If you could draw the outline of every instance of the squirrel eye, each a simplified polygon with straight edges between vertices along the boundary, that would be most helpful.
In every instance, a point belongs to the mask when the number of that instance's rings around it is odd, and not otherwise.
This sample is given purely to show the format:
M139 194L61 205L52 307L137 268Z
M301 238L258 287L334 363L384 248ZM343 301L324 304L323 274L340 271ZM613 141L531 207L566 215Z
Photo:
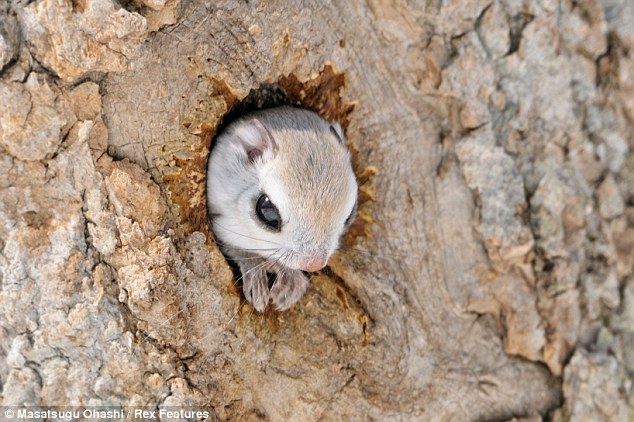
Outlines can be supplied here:
M281 218L278 210L276 206L271 202L269 198L266 194L262 194L258 199L256 205L256 213L259 219L268 227L276 231L280 231L281 227Z

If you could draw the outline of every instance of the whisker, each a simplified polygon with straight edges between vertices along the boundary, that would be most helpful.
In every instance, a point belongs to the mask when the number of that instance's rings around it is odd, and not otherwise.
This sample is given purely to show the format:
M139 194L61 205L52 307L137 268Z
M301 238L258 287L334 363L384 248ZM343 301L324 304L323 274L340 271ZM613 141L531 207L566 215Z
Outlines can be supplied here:
M234 231L223 226L216 222L212 223L218 226L224 230L237 235L240 236L254 240L260 241L272 244L279 246L283 246L282 245L276 242L271 241L263 239L261 239L253 237Z
M240 261L256 259L261 259L262 262L254 266L245 272L241 271L241 275L234 281L236 285L243 279L245 275L258 270L265 266L267 262L273 255L281 250L281 248L271 248L273 251L266 259L258 256L252 257L247 257L235 259L231 259L234 261ZM154 329L157 330L168 323L179 315L187 310L187 306L183 308L166 319ZM225 328L234 320L240 311L240 305L238 305L238 309L225 324ZM142 343L147 341L151 337L149 334L145 334L141 340ZM248 318L250 319L254 313L254 309L253 306ZM214 332L212 332L201 339L201 342ZM281 256L283 256L289 251L287 251Z
M245 272L241 271L241 275L233 282L237 285L241 280L243 280L245 276L254 271L258 270L266 265L266 261L263 262L254 266Z
M238 248L231 246L226 245L226 248L238 251L252 252L263 251L267 252L269 251L273 251L280 248Z
M250 269L243 273L241 269L241 275L235 280L234 284L237 284L241 280L248 274L265 266L267 262L273 255L279 251L280 251L280 249L276 249L272 254L265 258L259 258L264 260L263 261L262 263L256 265Z
M293 252L292 250L288 249L288 251L287 249L283 255L282 253L282 255L278 261L279 262L281 266L286 267L291 258L292 258Z
M228 244L221 242L216 239L214 239L214 243L223 248L231 249L239 251L269 251L277 249L279 248L270 247L272 248L238 248Z
M225 325L225 327L233 321L239 312L240 308L240 304L239 303L236 311L233 315L227 322Z
M233 258L229 258L230 260L235 262L252 260L263 259L261 256L252 256L254 257L249 257Z
M156 327L155 330L157 330L182 313L186 310L187 310L187 307L183 307L183 309L182 309L163 321L163 322ZM141 341L142 343L146 341L146 340L150 338L150 335L148 334L147 333Z

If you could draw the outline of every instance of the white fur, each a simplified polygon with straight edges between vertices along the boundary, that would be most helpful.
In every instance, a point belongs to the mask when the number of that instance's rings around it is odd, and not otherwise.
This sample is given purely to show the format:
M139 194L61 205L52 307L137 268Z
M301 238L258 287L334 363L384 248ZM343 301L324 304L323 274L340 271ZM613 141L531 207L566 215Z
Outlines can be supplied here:
M317 257L327 260L338 247L344 223L356 201L357 185L346 148L330 131L330 125L313 113L286 107L256 113L233 123L217 138L208 163L207 186L208 205L212 218L214 233L227 254L236 260L257 256L291 269L302 269L306 262ZM277 233L264 227L255 214L255 202L261 193L266 193L278 209L282 220L282 230ZM253 163L249 163L245 149L261 145L262 124L273 137L275 145L266 145L264 151ZM340 126L335 124L335 130L343 137ZM321 167L315 170L311 166L312 161ZM311 154L314 159L306 161ZM322 166L326 171L320 173Z

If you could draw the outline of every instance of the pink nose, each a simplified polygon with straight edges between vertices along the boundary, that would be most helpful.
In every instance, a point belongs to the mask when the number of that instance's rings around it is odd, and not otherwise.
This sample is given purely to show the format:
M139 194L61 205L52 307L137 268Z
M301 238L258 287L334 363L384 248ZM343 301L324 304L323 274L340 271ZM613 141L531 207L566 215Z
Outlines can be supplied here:
M314 258L309 258L302 262L302 269L305 271L309 272L313 272L319 270L324 267L326 263L325 259L318 257Z

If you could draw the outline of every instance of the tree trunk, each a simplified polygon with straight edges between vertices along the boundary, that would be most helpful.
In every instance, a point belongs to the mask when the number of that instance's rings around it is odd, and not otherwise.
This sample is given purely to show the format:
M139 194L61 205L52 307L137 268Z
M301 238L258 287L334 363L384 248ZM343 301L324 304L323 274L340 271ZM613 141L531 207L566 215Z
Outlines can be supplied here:
M514 418L566 420L631 420L634 416L634 156L634 4L629 0L531 1L370 1L365 2L137 0L120 5L114 0L16 0L0 8L0 377L2 404L22 406L192 406L208 409L212 420L504 420ZM343 123L361 184L360 216L327 270L314 276L306 296L288 312L255 313L236 287L234 274L215 244L206 220L205 165L216 128L231 109L274 102L278 95Z

